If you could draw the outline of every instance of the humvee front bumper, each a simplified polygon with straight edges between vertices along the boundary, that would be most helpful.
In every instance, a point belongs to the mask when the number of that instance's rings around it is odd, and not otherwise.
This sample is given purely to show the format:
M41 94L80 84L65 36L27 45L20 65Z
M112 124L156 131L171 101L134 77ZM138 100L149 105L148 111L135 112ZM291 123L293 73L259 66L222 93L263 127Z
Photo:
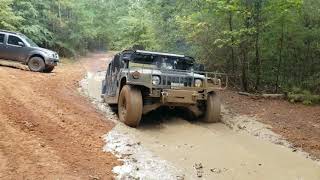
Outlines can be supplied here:
M161 93L161 103L164 104L172 103L183 104L196 104L199 99L201 95L197 91L183 90L175 90L169 89L171 90L163 90Z
M190 108L193 107L197 107L197 106L199 102L207 100L208 94L208 92L203 90L200 91L195 89L154 89L151 94L144 99L144 103L143 114L145 114L162 106L177 107L186 107Z

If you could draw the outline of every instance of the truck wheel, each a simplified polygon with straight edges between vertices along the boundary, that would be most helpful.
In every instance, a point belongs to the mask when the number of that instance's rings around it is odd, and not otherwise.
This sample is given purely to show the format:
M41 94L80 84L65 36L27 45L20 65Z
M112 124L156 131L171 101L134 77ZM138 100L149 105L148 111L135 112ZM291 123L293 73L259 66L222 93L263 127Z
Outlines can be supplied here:
M46 73L50 73L54 70L55 66L46 66L44 70L42 71Z
M210 123L216 123L221 121L221 101L219 96L215 94L209 94L208 97L207 101L206 110L204 118L204 121Z
M139 125L142 115L142 110L143 106L142 95L140 90L131 86L125 85L122 89L119 97L118 106L118 112L120 121L131 127L136 127Z
M42 72L45 68L45 64L43 59L39 57L33 57L29 60L28 65L29 69L34 72Z

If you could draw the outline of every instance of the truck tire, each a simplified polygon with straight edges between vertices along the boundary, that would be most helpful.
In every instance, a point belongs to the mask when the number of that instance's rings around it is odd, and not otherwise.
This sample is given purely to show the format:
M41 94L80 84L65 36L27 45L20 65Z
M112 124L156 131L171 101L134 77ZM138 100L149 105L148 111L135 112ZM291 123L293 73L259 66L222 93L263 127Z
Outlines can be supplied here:
M46 73L50 73L54 70L55 66L46 66L44 70L42 71Z
M208 97L206 105L206 110L204 118L204 121L208 123L214 123L221 122L221 101L219 96L215 94L209 94Z
M118 102L118 112L120 121L131 127L137 127L139 124L142 116L142 112L143 104L142 95L140 90L134 87L127 85L125 85L121 90Z
M43 72L45 68L45 64L43 59L40 57L33 57L29 60L28 65L29 69L34 72Z

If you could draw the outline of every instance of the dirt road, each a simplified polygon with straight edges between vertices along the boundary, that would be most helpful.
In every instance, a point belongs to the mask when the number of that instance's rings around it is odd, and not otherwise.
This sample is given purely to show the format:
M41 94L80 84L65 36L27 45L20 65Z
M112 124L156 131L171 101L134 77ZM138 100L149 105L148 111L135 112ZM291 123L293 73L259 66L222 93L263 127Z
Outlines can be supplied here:
M112 153L103 152L104 140L101 136L112 133L135 139L136 143L122 142L127 149L133 149L137 148L140 152L140 159L134 159L136 154L124 154L131 157L133 162L138 163L144 160L144 165L133 168L139 173L132 174L128 173L123 177L145 177L141 179L166 179L167 176L149 176L147 171L167 173L153 164L153 157L164 163L171 164L184 174L185 179L203 179L238 180L274 179L289 180L320 180L320 168L319 164L292 150L283 146L276 145L245 133L236 132L223 124L206 124L198 122L190 122L182 119L179 111L159 111L146 116L138 129L129 128L119 123L114 124L110 119L116 119L111 111L100 112L85 98L80 95L77 89L80 80L86 73L88 76L87 87L88 95L99 100L99 84L101 84L101 78L97 76L97 72L106 69L106 61L112 54L95 54L81 60L62 64L51 74L34 73L0 66L0 179L112 179L112 169L120 164ZM116 143L111 140L108 144L116 148L122 139L115 139ZM141 152L142 147L152 153L147 156ZM96 102L96 107L104 104ZM232 117L227 118L239 118L238 116Z
M112 122L108 121L104 116L93 108L88 100L80 95L78 91L78 82L83 76L88 69L96 71L95 67L103 67L102 64L96 65L89 62L92 59L96 59L95 63L103 63L107 55L105 54L96 54L86 59L81 59L82 64L79 61L64 63L59 66L53 73L47 74L35 73L18 69L0 66L0 179L92 179L96 178L111 179L113 175L112 168L119 163L113 155L102 151L104 144L102 136L114 126Z

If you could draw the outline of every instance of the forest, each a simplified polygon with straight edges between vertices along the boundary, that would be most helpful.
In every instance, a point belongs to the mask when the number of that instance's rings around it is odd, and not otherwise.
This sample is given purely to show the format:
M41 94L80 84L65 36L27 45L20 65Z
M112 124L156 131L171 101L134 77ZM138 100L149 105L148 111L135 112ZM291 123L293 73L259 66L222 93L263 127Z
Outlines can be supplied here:
M246 92L263 92L278 93L287 92L292 95L292 101L298 101L302 98L306 104L320 102L320 97L315 94L320 94L320 0L150 0L146 1L136 0L41 0L0 0L0 29L12 30L22 32L34 40L39 45L57 50L61 55L72 56L99 49L120 50L137 45L142 45L148 50L162 51L174 53L181 53L193 56L200 62L206 65L207 70L227 73L230 77L232 86Z

